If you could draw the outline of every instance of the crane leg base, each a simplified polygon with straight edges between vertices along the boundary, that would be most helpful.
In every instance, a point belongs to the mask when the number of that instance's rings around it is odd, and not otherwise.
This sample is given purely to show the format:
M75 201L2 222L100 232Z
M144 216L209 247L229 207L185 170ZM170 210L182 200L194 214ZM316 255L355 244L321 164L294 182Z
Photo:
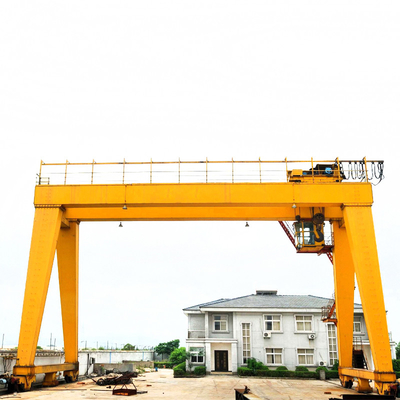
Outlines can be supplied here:
M356 390L359 392L364 393L368 393L372 392L372 389L369 383L369 380L358 378L358 384Z
M43 382L43 387L53 387L58 385L59 383L59 381L57 379L57 373L55 372L50 372L52 373L47 373L45 374L45 378Z
M22 376L14 375L12 376L16 379L18 379L20 391L24 391L31 390L32 385L36 380L36 376L34 375L30 375Z
M399 382L388 383L384 382L375 382L375 386L379 394L382 395L396 396L396 398L399 391Z
M74 382L78 380L79 371L75 370L76 371L66 371L64 372L65 382L68 383Z
M35 375L43 373L45 374L45 379L44 386L52 386L57 385L56 378L57 372L61 371L65 371L64 374L65 375L71 376L70 381L76 380L79 373L79 362L75 363L69 363L57 364L34 366L26 366L14 365L14 377L19 379L20 384L24 387L24 390L30 390L33 382L36 380Z
M353 385L353 378L346 376L340 376L340 380L342 387L351 389Z

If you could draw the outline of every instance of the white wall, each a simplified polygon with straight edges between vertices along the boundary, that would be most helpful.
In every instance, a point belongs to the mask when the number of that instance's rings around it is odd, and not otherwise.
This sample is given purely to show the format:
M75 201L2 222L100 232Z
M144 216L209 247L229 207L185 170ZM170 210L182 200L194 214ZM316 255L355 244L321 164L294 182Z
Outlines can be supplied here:
M91 358L94 358L94 362L97 364L108 364L121 363L124 361L154 361L154 351L150 350L121 351L112 351L108 350L98 351L91 351L81 351L78 353L79 369L79 374L82 375L89 374L93 372L93 364L91 364ZM89 362L89 369L88 366L88 360Z
M154 361L154 351L150 350L122 351L115 351L105 350L103 351L79 351L78 355L79 367L79 375L84 375L88 372L89 374L93 372L93 364L90 363L91 358L95 358L95 363L102 363L106 364L113 363L121 363L124 361ZM65 363L64 352L44 352L42 353L37 353L35 360L35 365L47 365ZM12 373L12 369L15 364L15 360L12 360L7 371L4 371L3 364L3 358L1 353L0 355L0 373L4 373L7 372ZM36 377L38 383L44 380L44 374L39 374ZM2 354L7 354L9 352L5 352ZM88 358L89 359L89 369L88 366ZM15 352L11 354L17 355Z
M322 322L320 314L304 313L299 313L299 315L313 315L313 331L316 335L315 340L308 340L309 333L300 333L295 331L295 318L293 313L281 313L282 317L282 332L273 332L271 338L263 338L264 329L263 320L263 314L259 313L236 313L236 336L239 340L238 353L238 360L239 366L242 365L242 342L241 323L250 323L251 327L251 344L252 352L251 356L261 361L266 364L266 359L265 348L283 348L283 364L290 369L294 369L298 365L297 360L297 348L307 348L314 349L314 365L318 366L320 361L328 362L328 347L327 328L326 324Z
M271 339L263 338L264 329L263 318L264 312L245 312L227 313L229 317L229 333L212 333L212 323L213 313L205 313L205 321L197 314L189 314L189 330L192 326L198 329L207 329L209 325L209 332L205 339L192 339L187 342L187 347L206 347L206 367L208 372L214 369L214 351L217 347L216 341L230 338L237 339L237 353L226 343L222 344L221 350L229 350L230 370L234 371L243 364L242 356L243 352L241 323L251 323L251 346L252 352L251 356L267 364L265 348L283 348L283 364L293 371L298 364L297 349L301 348L314 349L314 362L313 367L318 367L322 361L329 365L328 334L327 324L322 321L320 312L300 312L296 313L292 312L276 312L267 314L282 315L282 333L273 332ZM313 315L313 332L316 336L313 341L308 338L309 333L295 332L295 315ZM371 353L365 322L362 315L361 332L353 336L362 339L364 352L369 368L373 368ZM394 353L394 342L391 342L391 349ZM235 357L237 362L231 358ZM360 315L361 311L355 314Z

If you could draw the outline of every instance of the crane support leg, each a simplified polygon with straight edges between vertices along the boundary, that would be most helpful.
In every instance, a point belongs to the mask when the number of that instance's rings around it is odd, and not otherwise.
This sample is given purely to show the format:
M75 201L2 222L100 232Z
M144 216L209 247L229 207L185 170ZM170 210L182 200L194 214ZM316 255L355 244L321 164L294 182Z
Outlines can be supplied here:
M60 293L63 327L65 362L78 364L78 283L79 265L78 261L79 247L79 221L69 221L69 227L61 228L57 245L57 251L58 269ZM64 372L64 376L69 380L75 381L78 376L78 369Z
M14 368L14 376L19 377L20 383L24 385L25 389L30 389L31 385L35 380L35 369L34 362L36 351L49 284L61 222L62 210L58 207L36 208L35 213L31 243L23 308L22 315L16 366Z
M359 370L350 370L345 367L339 369L339 374L357 376L361 387L365 387L365 381L371 379L375 381L375 386L380 394L389 394L392 386L396 381L396 376L393 372L386 316L376 243L371 207L367 206L351 206L343 207L344 220L358 284L371 350L375 371Z
M334 221L333 224L335 245L333 250L335 294L335 301L337 321L338 352L340 367L352 368L353 336L354 291L355 274L352 256L346 230L340 227L338 221ZM343 387L351 387L353 379L352 377L341 375L340 379Z

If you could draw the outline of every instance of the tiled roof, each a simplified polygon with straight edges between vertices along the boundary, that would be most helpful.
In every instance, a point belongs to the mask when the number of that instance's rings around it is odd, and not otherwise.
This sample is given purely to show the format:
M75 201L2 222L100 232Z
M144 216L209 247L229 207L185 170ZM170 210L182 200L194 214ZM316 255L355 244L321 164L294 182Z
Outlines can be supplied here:
M328 302L332 299L308 295L279 295L275 294L259 295L252 294L247 296L239 297L231 299L221 299L210 302L189 307L184 309L184 311L194 311L202 309L213 308L217 307L220 308L291 308L289 309L298 308L320 308L328 305ZM355 303L354 307L358 309L362 308L361 304Z
M231 300L232 299L226 299L222 298L217 300L216 300L205 303L200 304L193 306L185 308L184 310L200 310L200 308L206 307L208 306L212 306L221 302L223 302Z

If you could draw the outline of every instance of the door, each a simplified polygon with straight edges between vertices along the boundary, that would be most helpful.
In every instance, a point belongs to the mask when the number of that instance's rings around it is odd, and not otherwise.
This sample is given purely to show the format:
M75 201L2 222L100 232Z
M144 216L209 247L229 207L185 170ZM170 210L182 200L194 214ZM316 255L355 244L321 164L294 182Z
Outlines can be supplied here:
M228 370L228 351L226 350L215 350L214 359L215 357L215 371L218 372L227 372Z

